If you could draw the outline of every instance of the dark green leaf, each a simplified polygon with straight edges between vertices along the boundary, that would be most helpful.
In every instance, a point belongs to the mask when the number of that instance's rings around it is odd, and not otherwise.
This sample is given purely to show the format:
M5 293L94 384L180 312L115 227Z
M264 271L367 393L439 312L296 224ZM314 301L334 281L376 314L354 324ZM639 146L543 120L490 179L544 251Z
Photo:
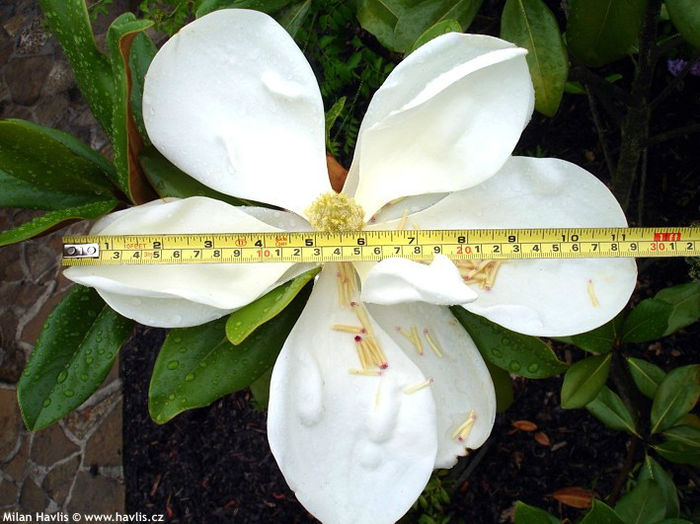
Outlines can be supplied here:
M642 359L628 357L627 362L631 375L638 389L646 396L653 399L658 386L663 380L666 375L662 369L655 365Z
M156 360L149 392L149 411L154 421L161 424L167 422L182 411L208 405L220 397L248 386L272 366L288 334L296 321L308 297L310 287L299 294L287 308L269 322L259 328L238 346L234 346L225 338L226 317L194 328L171 329Z
M687 283L663 289L656 294L654 299L662 301L672 305L673 309L667 321L668 325L663 335L666 336L696 322L700 319L700 281L692 281Z
M108 59L96 47L88 12L84 0L39 0L51 30L57 38L73 70L77 84L96 118L107 134L111 134L112 109L114 90L111 67Z
M696 0L665 0L666 7L670 16L671 20L682 36L692 45L697 48L700 48L700 3Z
M690 448L700 448L700 428L688 425L678 425L664 431L663 434L669 441L673 441L681 443Z
M569 0L569 15L566 33L569 50L586 65L596 67L604 65L620 58L634 51L636 46L647 0Z
M0 246L20 242L54 229L61 227L72 221L86 219L93 219L105 215L115 208L118 203L116 200L105 200L54 211L50 211L43 215L10 230L0 232Z
M640 343L658 339L662 337L666 331L668 326L668 320L673 310L673 305L655 298L651 298L642 301L633 309L625 320L623 328L623 342L630 343Z
M626 524L615 511L603 502L597 499L593 499L591 508L581 521L578 524Z
M94 200L97 196L110 196L111 185L105 167L106 162L89 148L73 137L64 133L21 120L0 120L0 169L10 176L40 191L52 191L89 194Z
M683 464L689 464L700 468L700 449L696 446L691 446L680 440L669 440L653 446L653 449L663 457L671 462Z
M581 408L596 398L606 382L609 372L611 360L611 354L589 357L576 363L567 370L562 387L561 394L561 406L566 409Z
M232 313L228 318L225 329L228 340L235 345L242 343L251 333L283 311L311 279L319 272L321 268L314 268L279 286L258 299Z
M75 285L48 317L18 385L18 395L21 411L26 425L32 432L46 427L78 407L96 390L110 371L120 347L132 331L133 321L123 318L110 309L93 289Z
M270 385L272 370L272 368L270 368L254 381L249 386L251 393L253 396L253 404L255 408L262 411L267 408L269 401Z
M409 6L410 2L404 2L405 8L399 15L394 30L394 40L392 49L404 53L409 52L418 38L426 31L434 25L447 20L457 20L461 26L460 31L466 28L470 25L481 5L482 0L423 0L412 6Z
M556 19L552 13L542 0L507 0L501 19L501 37L528 50L526 58L535 90L535 108L544 115L551 117L557 112L563 93L568 73L568 57Z
M138 129L140 135L145 145L150 147L150 141L148 137L143 119L142 106L143 87L145 75L157 50L155 45L146 33L138 33L132 43L129 58L129 67L131 74L131 95L130 104L132 117Z
M544 510L533 506L528 505L520 501L516 501L514 518L515 524L559 524L560 520L555 517Z
M666 430L674 425L694 407L700 395L700 364L678 367L669 372L658 387L654 397L651 412L651 434Z
M329 150L331 143L330 133L332 128L336 121L342 113L345 107L346 97L343 96L338 99L325 114L325 133L326 145Z
M357 17L362 27L376 37L382 45L392 50L396 50L394 31L399 18L406 8L407 0L357 0ZM412 3L417 3L417 0Z
M493 381L496 395L497 409L497 413L504 413L512 403L514 398L514 393L512 381L509 373L486 360L485 362Z
M141 204L152 200L155 195L145 179L138 161L138 155L143 147L143 142L135 122L132 116L131 103L132 86L129 81L129 61L130 51L134 38L140 33L153 25L151 20L139 20L131 13L124 13L114 20L109 28L107 38L115 87L112 126L110 137L114 151L114 163L116 167L120 186L135 204Z
M52 189L46 189L34 186L5 172L0 169L0 207L8 207L13 208L54 210L82 205L87 203L94 202L96 198L94 194L83 192L76 192L60 191Z
M619 500L615 507L615 511L623 519L626 524L652 524L658 522L663 519L666 511L664 496L657 482L653 480L646 480L639 483Z
M623 319L623 313L620 313L617 317L603 325L593 330L583 333L566 337L555 337L556 340L574 345L586 351L594 353L607 353L613 348Z
M662 468L660 464L647 454L637 479L639 483L648 480L655 480L665 499L665 517L678 517L680 510L679 501L677 491L671 475Z
M482 317L468 312L460 306L453 306L450 310L468 332L483 356L494 364L509 372L529 378L544 378L558 374L566 369L566 364L558 360L551 348L538 338L519 334L502 327Z
M433 39L443 34L446 34L452 32L462 32L462 26L458 20L452 19L448 19L438 22L424 31L415 41L410 51L411 52Z
M196 17L199 18L214 11L227 8L235 8L256 10L271 14L291 4L293 0L203 0L199 5L195 12Z
M277 18L279 23L285 28L290 35L294 38L297 34L309 12L312 3L311 0L303 0L284 9Z
M620 397L606 386L603 386L596 397L590 402L586 406L589 412L610 428L619 431L626 431L634 435L639 436L635 427L635 421L632 415L620 398Z
M245 205L250 202L220 193L208 187L181 171L164 157L153 147L143 149L141 153L139 159L144 172L150 183L161 198L170 197L184 198L192 196L205 196L227 202L233 205Z

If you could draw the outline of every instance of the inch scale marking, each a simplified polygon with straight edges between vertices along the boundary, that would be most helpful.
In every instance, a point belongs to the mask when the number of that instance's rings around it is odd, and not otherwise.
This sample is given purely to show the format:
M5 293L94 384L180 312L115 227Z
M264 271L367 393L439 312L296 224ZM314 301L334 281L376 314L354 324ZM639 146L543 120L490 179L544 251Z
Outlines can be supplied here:
M552 228L528 229L363 231L338 233L306 232L177 234L164 234L64 237L62 266L108 265L139 265L221 263L374 261L395 257L426 261L441 253L454 260L477 259L664 257L691 257L700 255L700 228L652 228Z

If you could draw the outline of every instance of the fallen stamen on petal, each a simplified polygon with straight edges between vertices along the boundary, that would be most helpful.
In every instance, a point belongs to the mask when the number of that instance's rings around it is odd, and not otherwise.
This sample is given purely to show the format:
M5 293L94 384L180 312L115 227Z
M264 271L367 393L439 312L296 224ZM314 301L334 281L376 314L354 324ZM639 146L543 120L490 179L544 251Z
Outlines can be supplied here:
M452 435L452 439L456 439L460 441L463 441L467 439L469 435L476 420L476 414L474 410L472 410L467 418L455 431Z
M404 209L402 216L398 224L396 229L399 230L403 230L405 227L407 220L408 214L408 210Z
M379 370L363 369L358 369L352 368L348 370L349 373L354 375L369 376L381 376L381 371Z
M352 333L360 334L364 332L362 327L347 325L339 324L335 324L331 326L333 330L345 332Z
M591 281L590 279L587 284L587 291L593 307L599 307L600 303L595 293L595 292L592 279Z
M421 342L417 327L414 325L412 326L411 327L411 336L413 340L413 343L417 350L419 354L419 355L423 355L424 353L422 342Z
M429 379L409 387L405 388L403 391L404 394L411 394L416 392L429 386L434 382L434 378L429 378Z
M489 290L493 287L497 273L503 261L497 260L491 260L487 259L483 260L473 259L475 260L459 260L454 262L466 284L478 284L480 288Z
M428 329L424 329L423 334L426 340L438 358L443 358L444 354L437 343L433 338L430 333Z

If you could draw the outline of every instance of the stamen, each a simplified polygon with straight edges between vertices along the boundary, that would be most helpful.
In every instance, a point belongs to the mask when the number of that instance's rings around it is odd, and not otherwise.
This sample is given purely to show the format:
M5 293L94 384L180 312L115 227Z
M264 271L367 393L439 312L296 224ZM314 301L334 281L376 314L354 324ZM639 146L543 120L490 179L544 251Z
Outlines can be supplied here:
M407 220L408 214L408 210L404 209L402 216L397 226L397 230L403 230L405 227Z
M433 338L430 333L428 329L424 329L423 334L426 340L431 347L438 358L443 358L444 354L437 343Z
M489 271L485 284L486 289L491 289L495 280L496 275L500 266L503 263L499 260L492 262L490 273Z
M411 327L411 335L413 342L414 345L419 355L423 355L424 353L422 342L421 342L417 327L414 325L412 326Z
M587 291L593 307L599 307L600 303L595 293L593 282L592 280L589 280L587 286Z
M382 375L380 370L362 369L358 369L352 368L348 370L349 373L354 375L371 376L378 376Z
M355 326L339 324L335 324L331 326L333 330L351 333L355 333L359 334L363 333L363 328Z
M476 420L476 414L473 409L463 424L458 427L452 435L452 438L461 441L463 441L467 439L469 435Z
M409 387L405 388L403 391L404 394L410 394L414 393L431 385L434 381L434 379L430 378L429 379Z

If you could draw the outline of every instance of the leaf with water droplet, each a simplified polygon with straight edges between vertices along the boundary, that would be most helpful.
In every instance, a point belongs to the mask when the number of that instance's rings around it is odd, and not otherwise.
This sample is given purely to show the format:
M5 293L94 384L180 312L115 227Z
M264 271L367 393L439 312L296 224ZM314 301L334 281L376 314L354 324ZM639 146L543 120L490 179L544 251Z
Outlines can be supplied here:
M580 408L594 400L604 386L609 374L612 354L608 353L609 354L589 357L577 362L568 369L564 379L561 391L561 406L566 409Z
M566 364L558 359L550 347L539 338L520 334L509 330L482 317L471 313L459 306L455 306L450 308L454 315L465 328L479 349L483 357L502 369L527 378L544 378L556 375L566 370Z
M283 311L309 281L319 272L320 268L315 268L298 276L292 280L274 289L262 297L231 314L226 323L226 335L231 344L238 345L242 342L256 329Z
M184 410L208 405L220 397L248 386L272 366L287 336L296 321L310 293L310 285L307 285L283 311L255 331L259 336L248 337L236 347L226 339L226 317L197 327L171 330L161 348L154 367L149 390L149 411L154 422L165 423ZM178 352L182 344L188 347L186 355ZM179 363L176 369L171 369L169 363L176 359ZM178 402L168 402L174 396L178 398Z
M116 353L132 330L133 322L120 316L107 307L95 290L75 285L49 316L49 320L40 334L31 356L32 377L22 375L17 387L19 401L23 418L27 427L33 431L44 428L64 416L85 401L100 385L113 365ZM108 349L101 357L87 357L87 351L96 348L98 331L102 336L101 347ZM86 321L88 311L96 312L94 320Z

